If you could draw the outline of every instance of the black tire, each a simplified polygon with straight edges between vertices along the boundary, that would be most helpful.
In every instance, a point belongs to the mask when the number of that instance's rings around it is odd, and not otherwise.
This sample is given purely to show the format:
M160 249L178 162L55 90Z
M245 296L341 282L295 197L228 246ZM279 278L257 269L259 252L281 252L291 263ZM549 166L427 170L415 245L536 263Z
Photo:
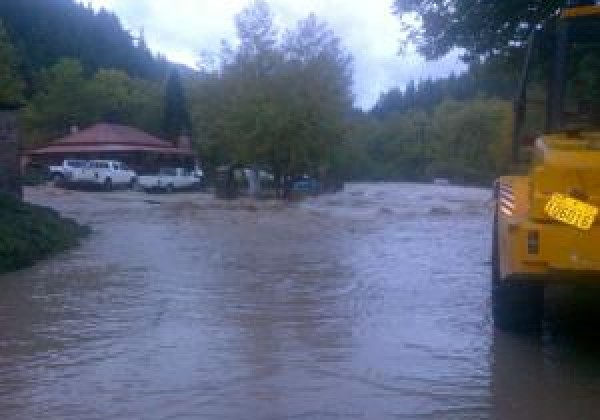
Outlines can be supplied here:
M174 192L174 186L172 184L168 184L166 187L166 193L170 194Z
M106 178L104 182L104 190L107 191L112 191L113 187L113 184L111 178Z
M133 186L133 190L137 192L148 192L139 182L137 179L136 180Z
M493 320L496 327L509 331L521 332L539 330L543 316L544 302L544 286L540 284L534 284L526 279L518 279L502 280L500 273L500 253L498 227L498 215L496 210L494 219L492 253L492 283L491 287Z
M137 186L137 179L132 177L129 183L129 188L132 190L136 190Z

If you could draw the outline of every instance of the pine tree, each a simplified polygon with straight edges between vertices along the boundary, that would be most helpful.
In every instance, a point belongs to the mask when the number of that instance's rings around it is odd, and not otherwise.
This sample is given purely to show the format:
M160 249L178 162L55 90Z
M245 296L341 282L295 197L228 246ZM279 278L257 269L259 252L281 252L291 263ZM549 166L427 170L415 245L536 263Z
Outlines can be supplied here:
M173 69L166 84L164 113L163 126L163 131L166 138L174 142L182 135L189 133L191 129L190 119L187 108L186 101L179 73L176 69Z

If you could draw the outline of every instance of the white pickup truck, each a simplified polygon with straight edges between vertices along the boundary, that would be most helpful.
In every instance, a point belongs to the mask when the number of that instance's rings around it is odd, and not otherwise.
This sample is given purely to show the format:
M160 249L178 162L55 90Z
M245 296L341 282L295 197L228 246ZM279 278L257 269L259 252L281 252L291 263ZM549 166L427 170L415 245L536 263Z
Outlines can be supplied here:
M198 170L190 170L183 168L162 168L157 175L153 175L141 176L137 178L137 187L142 190L147 191L159 191L172 192L176 190L189 190L201 187L201 176Z
M135 185L136 179L136 173L128 168L125 164L117 161L107 160L94 160L89 162L84 166L73 171L67 179L67 183L86 185L95 185L103 187L106 190L111 190L117 186L131 186Z
M88 162L84 160L71 159L67 159L63 161L62 165L49 166L49 170L50 178L56 186L64 185L73 175L75 171L76 172L87 166Z

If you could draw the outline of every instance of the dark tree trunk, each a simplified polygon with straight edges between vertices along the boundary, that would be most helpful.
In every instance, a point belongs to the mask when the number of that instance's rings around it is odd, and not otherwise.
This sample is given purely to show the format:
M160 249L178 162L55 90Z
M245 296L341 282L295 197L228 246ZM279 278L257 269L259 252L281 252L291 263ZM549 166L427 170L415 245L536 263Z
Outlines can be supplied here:
M280 199L282 194L281 186L282 184L282 180L281 171L277 165L273 165L274 187L276 199Z
M287 200L291 199L291 176L287 175L286 174L283 178L283 200Z

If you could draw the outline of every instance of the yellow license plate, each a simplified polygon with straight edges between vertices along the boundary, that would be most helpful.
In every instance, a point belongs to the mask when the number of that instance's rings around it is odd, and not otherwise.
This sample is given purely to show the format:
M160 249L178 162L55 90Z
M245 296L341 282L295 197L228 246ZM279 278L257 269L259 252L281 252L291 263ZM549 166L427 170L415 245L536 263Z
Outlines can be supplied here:
M598 214L598 208L576 199L560 194L553 194L545 207L545 211L548 216L554 219L582 230L589 230L592 226Z

